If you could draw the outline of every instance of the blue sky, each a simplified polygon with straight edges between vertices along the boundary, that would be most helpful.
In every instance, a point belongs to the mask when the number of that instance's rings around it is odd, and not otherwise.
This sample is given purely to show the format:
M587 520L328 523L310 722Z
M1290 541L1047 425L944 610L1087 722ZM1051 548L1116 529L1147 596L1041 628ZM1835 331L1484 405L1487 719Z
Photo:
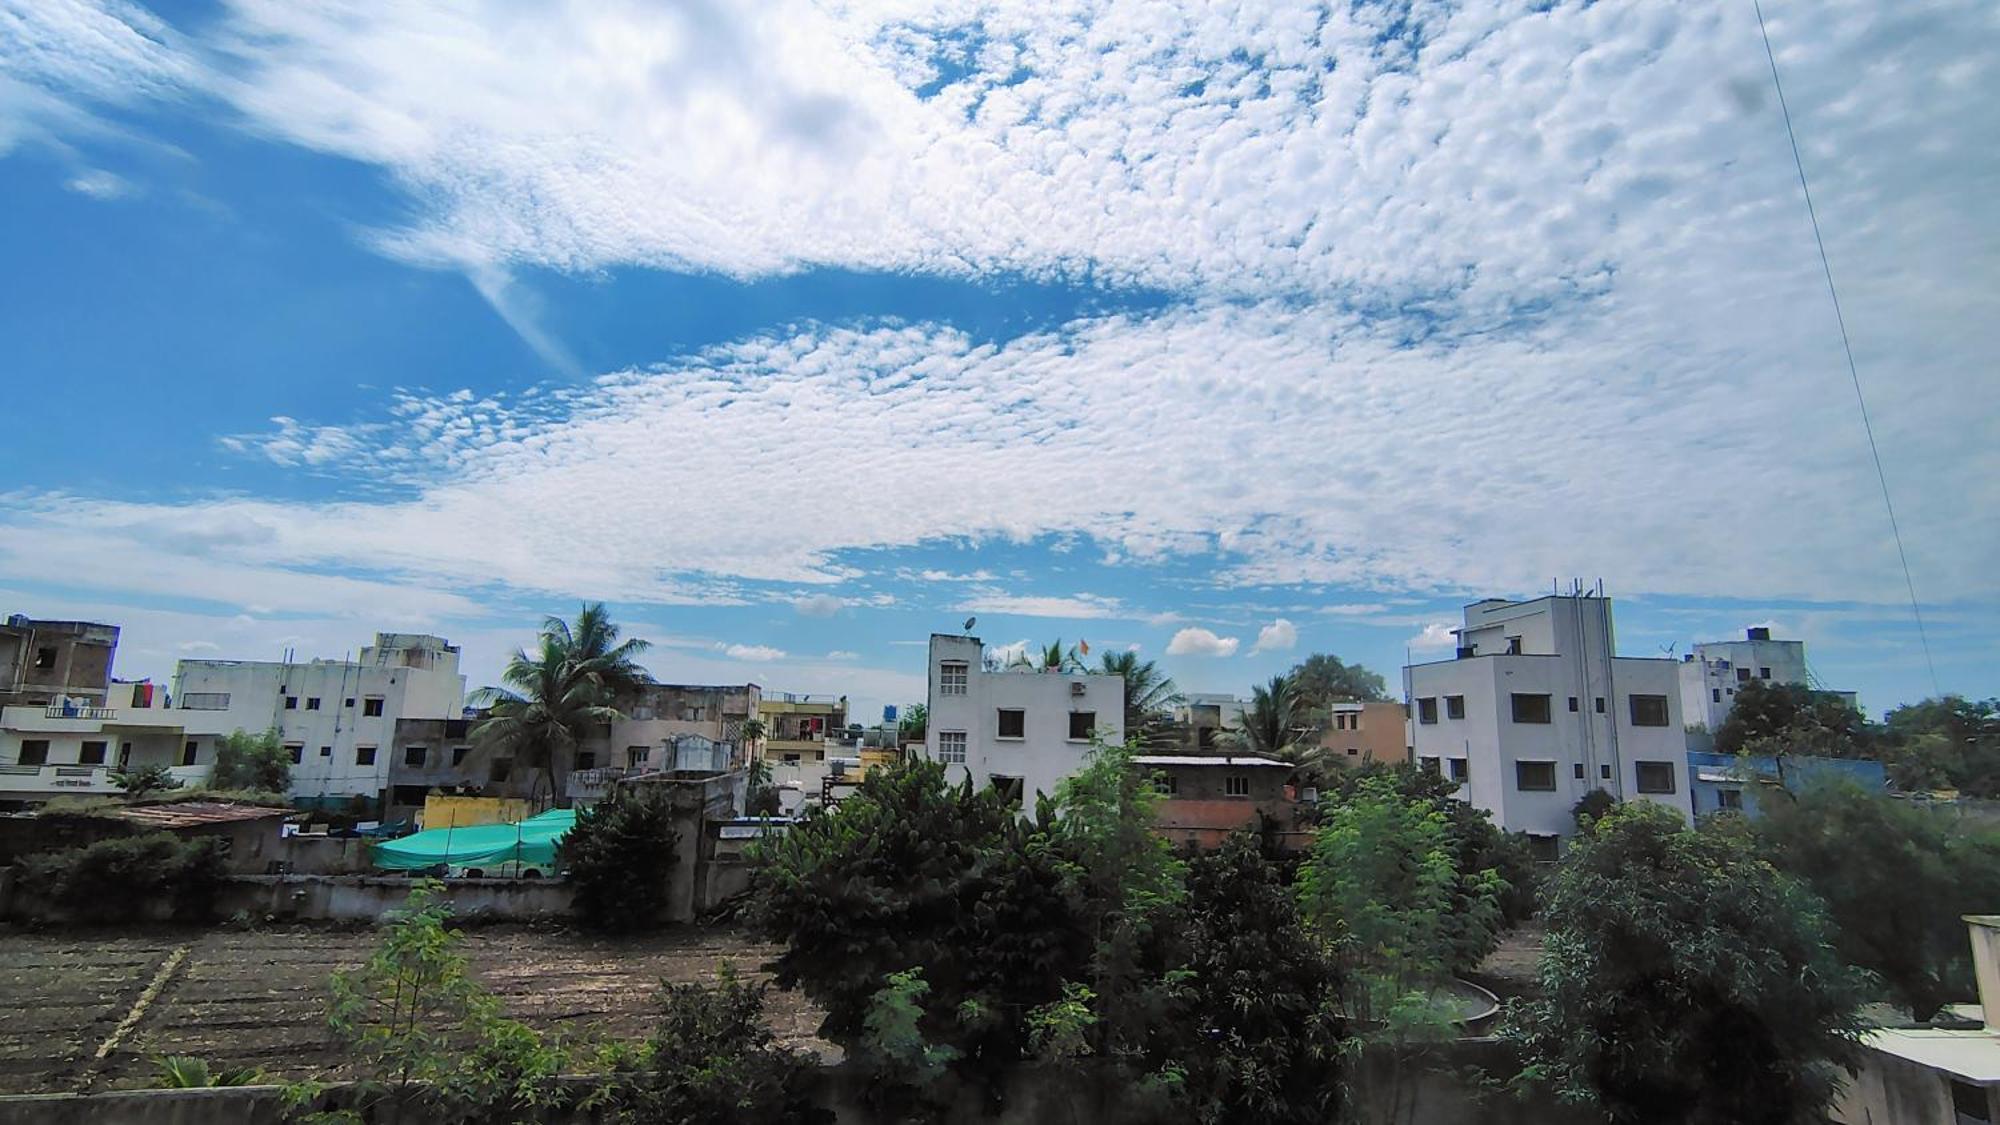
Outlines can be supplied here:
M179 656L337 655L387 628L443 632L483 682L542 615L600 597L655 648L656 675L847 693L868 707L921 697L921 639L973 615L990 644L1076 638L1158 659L1185 689L1240 691L1315 650L1361 660L1391 678L1405 658L1436 659L1463 602L1603 577L1627 655L1658 655L1762 623L1806 640L1818 674L1879 710L1931 693L1752 14L1738 5L1423 3L1183 7L1090 0L1024 9L941 0L890 4L426 6L0 0L0 365L11 425L0 455L0 601L8 611L122 622L121 673L164 676ZM2000 207L1988 109L2000 91L2000 24L1973 0L1900 5L1772 3L1768 12L1945 691L1995 693L2000 481L1992 355L2000 354Z

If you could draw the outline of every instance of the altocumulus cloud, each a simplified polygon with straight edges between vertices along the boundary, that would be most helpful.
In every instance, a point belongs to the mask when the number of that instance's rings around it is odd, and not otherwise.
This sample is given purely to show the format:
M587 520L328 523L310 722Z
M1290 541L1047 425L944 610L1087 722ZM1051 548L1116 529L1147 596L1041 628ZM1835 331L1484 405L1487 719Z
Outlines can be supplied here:
M145 527L212 524L263 530L234 563L264 587L297 586L328 565L408 586L431 609L471 582L652 601L732 600L734 579L830 584L849 578L838 552L957 536L1087 535L1121 560L1209 554L1225 584L1340 583L1386 590L1530 589L1581 566L1631 591L1883 599L1895 570L1870 480L1751 14L1741 6L1444 4L1406 21L1399 6L1186 5L1078 1L1015 11L963 4L740 5L709 21L646 5L499 6L471 20L414 6L245 2L228 7L193 46L141 9L114 3L46 7L0 26L18 97L0 97L0 147L108 106L208 92L262 133L381 166L411 191L411 222L372 234L384 253L456 269L660 267L754 277L827 267L1145 283L1173 295L1161 313L1084 319L1050 332L979 341L939 323L803 324L522 400L403 396L358 425L285 421L240 448L394 487L406 500L277 505L236 497L147 506L49 494L7 497L0 520L38 540L7 560L23 578L146 583ZM1966 365L2000 350L2000 245L1994 196L2000 152L1986 142L1998 31L1977 0L1883 6L1852 0L1771 12L1866 365L1893 363L1896 393L1877 400L1883 455L1910 487L1899 497L1926 595L1961 600L1995 595L2000 524L1961 518L2000 502L2000 449L1963 421L1990 413ZM850 517L824 529L724 528L697 499L724 493L754 504L829 504ZM636 479L659 482L601 518L569 502ZM1037 470L1053 459L1093 465L1091 489ZM1273 466L1243 450L1328 450ZM927 486L943 463L959 467L962 488ZM662 452L694 443L714 453L695 464Z

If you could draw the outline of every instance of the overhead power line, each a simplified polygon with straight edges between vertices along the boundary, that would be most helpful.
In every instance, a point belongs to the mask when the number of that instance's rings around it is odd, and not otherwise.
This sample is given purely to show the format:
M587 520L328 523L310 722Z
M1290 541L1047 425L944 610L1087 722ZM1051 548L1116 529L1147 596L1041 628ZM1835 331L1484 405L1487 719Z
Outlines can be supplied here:
M1876 440L1831 267L1816 213L1775 55L1759 0L1753 1L1776 92L1838 328L1871 458L1881 491L1905 582L1914 621L1934 694L1941 691L1900 529Z

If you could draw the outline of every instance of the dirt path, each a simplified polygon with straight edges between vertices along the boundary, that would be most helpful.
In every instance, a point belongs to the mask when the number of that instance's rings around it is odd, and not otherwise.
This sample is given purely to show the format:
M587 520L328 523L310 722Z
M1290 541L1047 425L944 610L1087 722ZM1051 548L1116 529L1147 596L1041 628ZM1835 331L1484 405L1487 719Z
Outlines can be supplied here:
M12 1093L147 1085L160 1054L193 1055L217 1065L252 1065L282 1079L338 1074L340 1056L323 1025L329 974L359 965L374 947L375 934L299 927L243 932L168 931L138 936L0 933L0 1089ZM570 1042L642 1037L650 1027L653 996L661 981L711 981L725 961L746 979L764 979L761 967L777 950L727 930L682 929L647 937L614 941L560 932L497 927L467 932L465 948L476 974L501 1000L508 1013ZM823 1047L812 1037L820 1016L797 994L772 991L766 1008L774 1031L788 1044ZM100 1062L91 1058L182 944L190 951L114 1050Z

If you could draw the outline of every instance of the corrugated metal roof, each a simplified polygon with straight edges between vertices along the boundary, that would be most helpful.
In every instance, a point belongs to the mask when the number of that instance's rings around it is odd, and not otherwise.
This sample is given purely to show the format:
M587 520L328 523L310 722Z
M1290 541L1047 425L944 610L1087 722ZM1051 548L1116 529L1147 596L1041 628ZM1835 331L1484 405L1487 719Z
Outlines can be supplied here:
M1290 768L1290 764L1277 760L1251 756L1174 755L1143 755L1132 758L1133 764L1149 766L1265 767L1277 767Z
M107 814L152 828L171 830L291 816L295 810L225 802L186 802L182 803L131 807L112 811Z

